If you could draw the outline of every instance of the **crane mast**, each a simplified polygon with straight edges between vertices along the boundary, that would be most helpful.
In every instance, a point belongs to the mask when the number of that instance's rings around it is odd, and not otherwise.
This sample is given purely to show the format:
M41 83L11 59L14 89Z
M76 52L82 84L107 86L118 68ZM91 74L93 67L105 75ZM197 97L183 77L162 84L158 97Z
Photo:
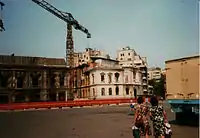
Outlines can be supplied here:
M74 48L73 41L72 30L72 26L77 30L79 30L86 34L87 36L87 38L91 38L91 35L86 28L79 24L77 20L74 19L71 13L63 12L59 10L52 5L47 2L44 0L32 0L32 1L40 6L51 13L67 23L67 31L66 48L66 58L67 66L72 67L74 66L73 57L74 59Z
M71 98L69 99L73 99L73 91L74 77L74 73L73 69L74 65L74 47L72 31L72 26L77 30L79 30L86 34L87 36L87 38L91 38L91 35L87 29L78 23L78 21L74 19L71 13L63 12L59 10L52 5L47 2L44 0L32 0L32 1L40 6L51 13L56 16L62 20L67 23L67 29L66 46L66 62L68 67L70 67L70 71L69 90L69 95Z

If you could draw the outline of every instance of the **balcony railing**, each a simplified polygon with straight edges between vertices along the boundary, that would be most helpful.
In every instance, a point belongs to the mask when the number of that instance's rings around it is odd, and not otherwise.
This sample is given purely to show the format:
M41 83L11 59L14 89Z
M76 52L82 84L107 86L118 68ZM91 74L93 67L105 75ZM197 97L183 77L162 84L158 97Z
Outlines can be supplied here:
M147 83L145 82L143 82L143 85L147 85Z
M147 79L148 78L144 76L143 79Z
M143 89L144 92L147 92L147 89Z

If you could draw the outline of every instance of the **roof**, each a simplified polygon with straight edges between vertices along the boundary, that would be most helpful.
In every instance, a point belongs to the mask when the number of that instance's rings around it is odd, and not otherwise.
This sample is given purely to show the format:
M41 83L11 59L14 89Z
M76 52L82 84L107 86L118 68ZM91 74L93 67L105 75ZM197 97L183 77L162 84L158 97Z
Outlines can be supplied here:
M123 70L123 68L115 67L92 67L94 68L89 68L84 71L87 72L95 70Z
M193 55L195 56L191 56L180 58L174 59L172 60L168 60L164 62L166 63L173 62L185 60L196 58L200 58L200 55Z
M113 59L109 59L104 57L93 56L89 57L93 60L104 59L102 60L107 60L115 62L120 62L118 61Z
M62 66L66 66L66 63L64 58L53 58L39 57L23 56L16 56L13 54L11 55L0 55L0 63L5 64L10 63L23 65L36 64L46 65L50 66L55 65Z
M15 70L20 69L24 70L28 69L28 70L43 69L60 69L64 70L62 69L66 70L70 70L71 69L65 66L47 65L48 66L42 65L34 65L32 64L28 65L22 64L24 65L20 64L22 65L18 64L14 64L10 63L12 64L7 63L9 64L4 64L0 63L0 69L6 69L7 71L7 69L11 70L9 69L13 70L11 69Z

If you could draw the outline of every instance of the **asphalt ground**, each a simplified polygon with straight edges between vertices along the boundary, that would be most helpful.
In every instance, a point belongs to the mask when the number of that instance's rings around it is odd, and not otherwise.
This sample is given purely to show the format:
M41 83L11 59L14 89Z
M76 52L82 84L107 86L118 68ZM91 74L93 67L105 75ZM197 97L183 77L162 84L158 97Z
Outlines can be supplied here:
M0 114L0 137L3 138L133 138L131 128L133 116L128 115L128 105L124 106L108 106L92 108L76 108L60 110L60 109L49 110L33 111L2 112ZM195 126L182 125L178 124L173 121L175 116L170 110L167 105L165 106L168 116L169 120L172 122L173 138L198 138L199 131L199 127Z

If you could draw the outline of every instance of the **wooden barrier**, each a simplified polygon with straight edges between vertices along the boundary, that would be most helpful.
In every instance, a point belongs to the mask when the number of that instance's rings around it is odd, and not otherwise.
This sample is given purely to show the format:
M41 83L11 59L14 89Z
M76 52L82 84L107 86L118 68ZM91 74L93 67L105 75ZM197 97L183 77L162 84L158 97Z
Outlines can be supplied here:
M126 103L136 102L136 99L132 99L129 98L125 99L111 99L93 100L81 100L62 102L40 102L22 103L18 103L4 104L0 104L0 110L16 110L33 109L45 108L48 109L54 108L71 107L69 108L76 107L90 106L97 105L104 105L117 104L115 105Z

